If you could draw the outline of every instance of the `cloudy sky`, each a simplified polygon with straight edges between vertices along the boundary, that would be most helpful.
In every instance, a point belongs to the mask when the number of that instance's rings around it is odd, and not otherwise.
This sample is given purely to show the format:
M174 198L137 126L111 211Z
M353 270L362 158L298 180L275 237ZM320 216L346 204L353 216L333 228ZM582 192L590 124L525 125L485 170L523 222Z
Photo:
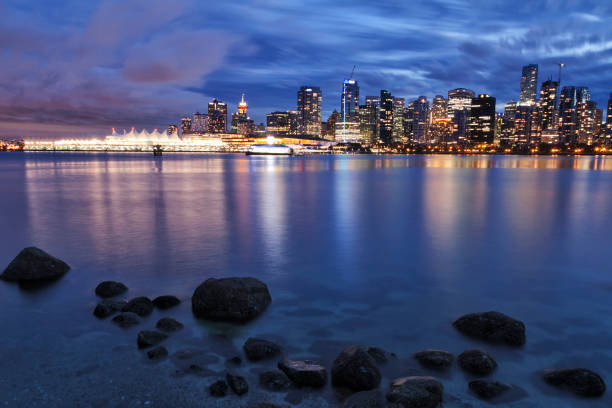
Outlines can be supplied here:
M362 95L376 95L382 87L407 100L424 94L429 98L459 86L496 96L500 110L506 101L518 98L521 66L532 62L540 65L540 82L557 75L557 62L566 62L563 84L588 86L600 107L605 107L612 85L612 1L545 0L515 1L472 0L410 0L360 1L228 0L220 1L170 0L0 0L0 136L29 137L93 136L107 134L111 127L165 128L169 123L177 123L181 115L206 110L206 104L212 96L227 102L233 112L242 92L246 93L253 119L264 122L266 113L276 110L295 109L297 88L302 84L322 87L324 118L338 105L342 79L349 75L354 64Z

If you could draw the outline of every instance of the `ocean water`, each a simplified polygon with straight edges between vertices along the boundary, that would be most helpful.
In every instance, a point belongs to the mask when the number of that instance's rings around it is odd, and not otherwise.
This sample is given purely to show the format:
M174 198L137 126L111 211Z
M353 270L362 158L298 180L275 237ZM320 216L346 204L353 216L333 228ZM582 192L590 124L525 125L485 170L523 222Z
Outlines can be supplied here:
M425 348L444 348L456 354L473 347L489 351L500 365L491 378L516 385L520 390L503 407L611 407L612 390L599 399L579 399L542 385L537 371L553 367L585 367L598 371L611 386L612 382L612 157L415 156L248 157L240 155L165 154L161 159L145 154L45 153L4 153L0 157L0 270L24 247L35 245L68 262L73 270L54 284L33 290L0 281L0 407L246 406L249 402L267 400L305 407L341 406L345 394L329 386L319 391L264 392L257 384L257 372L274 366L274 362L246 363L231 369L244 375L251 385L247 396L210 399L207 387L225 373L226 358L241 354L242 343L253 335L280 341L290 357L317 359L329 367L337 354L348 344L377 345L398 355L383 368L382 391L395 377L418 374L437 376L445 384L444 407L483 407L491 405L476 399L466 387L470 377L455 367L443 375L419 368L411 354ZM192 317L189 300L196 286L209 277L254 276L267 283L274 301L265 313L247 325L235 325L203 322ZM145 317L142 324L126 331L91 315L97 301L93 289L102 280L120 280L130 288L125 298L173 294L184 300L179 307ZM526 322L528 343L518 350L468 339L455 331L450 323L462 314L496 309ZM136 346L136 333L153 327L161 316L173 316L186 326L165 343L172 357L152 364ZM203 368L199 372L188 368L194 360ZM193 350L191 359L180 359L186 349Z

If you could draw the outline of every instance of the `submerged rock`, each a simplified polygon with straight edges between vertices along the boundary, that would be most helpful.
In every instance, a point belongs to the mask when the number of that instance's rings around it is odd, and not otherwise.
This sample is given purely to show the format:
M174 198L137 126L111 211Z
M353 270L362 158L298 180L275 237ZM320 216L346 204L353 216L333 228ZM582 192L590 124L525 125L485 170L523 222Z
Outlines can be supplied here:
M130 312L135 313L140 316L143 317L147 316L151 314L153 310L153 305L149 298L145 297L136 297L131 300L122 308L122 312Z
M380 390L370 390L368 391L363 391L355 393L348 397L345 401L343 405L344 408L384 408L386 407L384 396Z
M94 310L93 314L97 317L101 318L105 318L114 314L120 311L126 304L126 302L117 300L105 299L99 303Z
M165 340L168 336L167 334L155 331L144 330L138 333L137 340L138 348L147 348L158 344Z
M258 338L248 338L243 347L243 348L248 359L252 361L258 361L274 357L280 354L282 349L279 345L273 342L266 340Z
M159 296L155 298L152 302L154 306L160 309L167 309L175 306L179 304L180 304L180 300L175 296L169 295L165 295L163 296Z
M483 313L474 313L462 316L453 323L454 327L466 335L483 340L495 343L503 343L512 346L522 346L525 342L525 327L524 323L520 321L498 312L492 311Z
M266 371L259 374L259 384L266 390L275 392L284 391L290 389L292 385L290 381L284 373L279 371Z
M556 387L570 391L577 395L585 397L598 397L604 394L606 387L605 383L600 375L590 370L582 368L577 368L573 369L553 369L545 370L542 375L545 382Z
M232 390L238 395L242 395L247 393L249 389L248 384L244 377L227 372L226 376L226 380Z
M451 366L454 359L453 355L449 352L441 350L428 349L418 352L414 354L415 359L424 367L429 368L441 370L449 368Z
M219 380L209 386L209 391L211 395L217 397L221 397L226 396L228 388L228 386L226 382L222 380Z
M395 403L405 408L436 408L442 403L443 385L439 381L432 377L416 376L411 376L397 379L392 382L386 397L389 402Z
M184 326L181 322L178 321L173 318L167 317L166 317L159 320L156 325L156 328L162 330L166 332L172 332L180 330L185 327Z
M36 247L27 247L20 251L18 255L13 259L0 276L0 278L6 281L21 282L25 282L42 281L58 279L70 270L70 266L63 261L55 257Z
M362 347L354 345L346 348L334 361L331 372L332 382L334 386L344 386L349 388L354 391L361 391L374 389L379 386L381 379L380 372L373 357Z
M254 278L226 278L220 279L210 278L200 285L195 291L192 297L192 311L196 317L213 320L243 323L253 319L263 312L271 302L271 297L267 287L264 283Z
M492 373L496 369L497 365L496 361L487 353L481 350L474 349L465 351L458 356L458 362L461 368L466 371L473 374L486 376Z
M116 296L124 293L128 290L127 286L120 282L112 281L104 281L99 284L95 289L95 294L100 297L104 298L108 298Z
M395 358L396 356L395 354L387 351L381 348L373 346L365 347L365 351L379 364L383 364L387 362L391 358Z
M286 359L278 363L278 368L283 371L292 382L298 386L323 387L327 381L327 372L325 367L313 362L305 360L294 360Z
M127 328L131 327L140 323L140 318L135 313L129 312L123 312L113 318L112 322L116 324L122 328Z
M495 398L512 388L511 386L497 381L481 380L475 380L470 382L469 383L469 387L476 395L482 399L487 400Z
M152 360L156 360L164 358L168 356L168 350L163 346L159 346L152 349L147 352L147 354L148 358Z

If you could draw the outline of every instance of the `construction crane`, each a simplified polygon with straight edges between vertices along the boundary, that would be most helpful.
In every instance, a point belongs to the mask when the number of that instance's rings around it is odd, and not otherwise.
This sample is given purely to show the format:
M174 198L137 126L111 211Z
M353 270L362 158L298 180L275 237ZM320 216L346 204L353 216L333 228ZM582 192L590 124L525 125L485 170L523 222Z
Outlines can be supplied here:
M349 78L350 79L352 79L354 74L355 68L356 70L356 65L354 65L352 69L351 74Z

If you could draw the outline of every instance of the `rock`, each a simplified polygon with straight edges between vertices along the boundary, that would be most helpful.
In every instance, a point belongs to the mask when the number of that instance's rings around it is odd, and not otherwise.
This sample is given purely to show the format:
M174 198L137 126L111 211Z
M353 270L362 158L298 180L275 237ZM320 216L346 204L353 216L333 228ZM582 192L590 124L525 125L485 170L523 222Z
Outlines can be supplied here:
M278 404L270 402L254 402L256 403L252 403L247 406L249 408L292 408L288 405L284 404Z
M131 327L140 323L140 318L135 313L129 312L125 312L115 316L111 321L116 324L122 328L127 328Z
M436 408L442 403L443 385L439 381L432 377L416 376L397 378L391 384L386 397L389 402L395 403L405 408Z
M461 368L466 371L473 374L486 376L492 373L496 369L497 365L496 361L487 353L481 350L475 350L469 350L465 351L458 356L458 362Z
M58 279L70 270L70 266L63 261L54 257L40 249L35 247L27 247L20 251L18 255L13 259L0 276L0 278L6 281L21 282L25 282L42 281Z
M481 380L475 380L469 382L469 386L470 390L474 392L479 398L486 400L492 399L500 395L511 388L511 386L505 384L497 381Z
M432 368L441 370L449 368L452 364L454 358L452 354L446 351L429 349L418 352L414 354L415 359L423 366L427 368Z
M168 350L163 346L159 346L152 349L147 352L147 354L148 358L154 360L164 358L168 356Z
M345 401L343 405L344 408L385 408L386 404L385 403L384 396L380 390L371 390L367 391L363 391L355 393L348 397Z
M137 342L139 349L150 347L158 344L165 340L168 336L167 334L155 331L144 330L138 333Z
M135 313L140 316L143 317L147 316L151 314L153 310L153 305L151 301L146 297L136 297L128 302L123 308L121 312L131 312Z
M217 397L221 397L226 396L227 392L228 386L225 381L221 380L219 380L209 386L209 391L211 395Z
M256 338L248 338L243 347L243 348L248 359L252 361L258 361L274 357L281 353L281 347L277 344L273 342L267 340Z
M210 278L200 285L195 291L192 297L192 311L196 317L213 320L243 323L253 319L263 312L271 302L271 297L266 285L256 278L226 278L220 279Z
M280 391L285 391L291 388L292 384L285 374L279 371L266 371L259 374L259 384L265 389L269 391L279 392Z
M374 389L379 386L381 379L381 375L374 359L363 347L354 345L346 348L335 360L332 367L331 374L332 382L334 386L344 386L349 388L354 391L362 391Z
M230 364L238 365L242 364L242 360L240 357L236 356L235 356L228 359L227 358L227 363Z
M606 387L605 383L599 374L587 369L579 368L573 369L550 369L544 371L542 377L550 385L570 391L577 395L585 397L598 397L604 394Z
M116 296L124 293L129 289L123 283L114 281L104 281L99 284L95 289L95 294L100 297L104 298L108 298Z
M159 320L156 325L156 328L162 330L166 332L172 332L177 331L183 328L185 326L180 322L178 321L173 318L167 317L166 317Z
M503 343L512 346L522 346L525 342L525 323L495 311L469 314L461 317L452 324L456 329L469 336L494 343Z
M247 393L249 388L247 383L244 377L227 372L226 376L226 380L232 390L238 395L242 395Z
M101 318L105 318L118 312L126 305L126 301L122 301L106 299L99 303L94 310L93 314L97 317Z
M386 351L381 348L373 346L369 346L365 348L365 350L378 364L382 364L387 363L389 359L393 357L393 358L396 357L394 353L389 353L391 352Z
M175 296L169 295L165 295L163 296L159 296L155 298L152 302L154 306L160 309L167 309L175 306L179 304L180 304L180 300Z
M327 383L327 372L325 367L310 361L292 360L286 359L278 363L278 368L285 373L290 380L295 384L299 386L322 387Z

